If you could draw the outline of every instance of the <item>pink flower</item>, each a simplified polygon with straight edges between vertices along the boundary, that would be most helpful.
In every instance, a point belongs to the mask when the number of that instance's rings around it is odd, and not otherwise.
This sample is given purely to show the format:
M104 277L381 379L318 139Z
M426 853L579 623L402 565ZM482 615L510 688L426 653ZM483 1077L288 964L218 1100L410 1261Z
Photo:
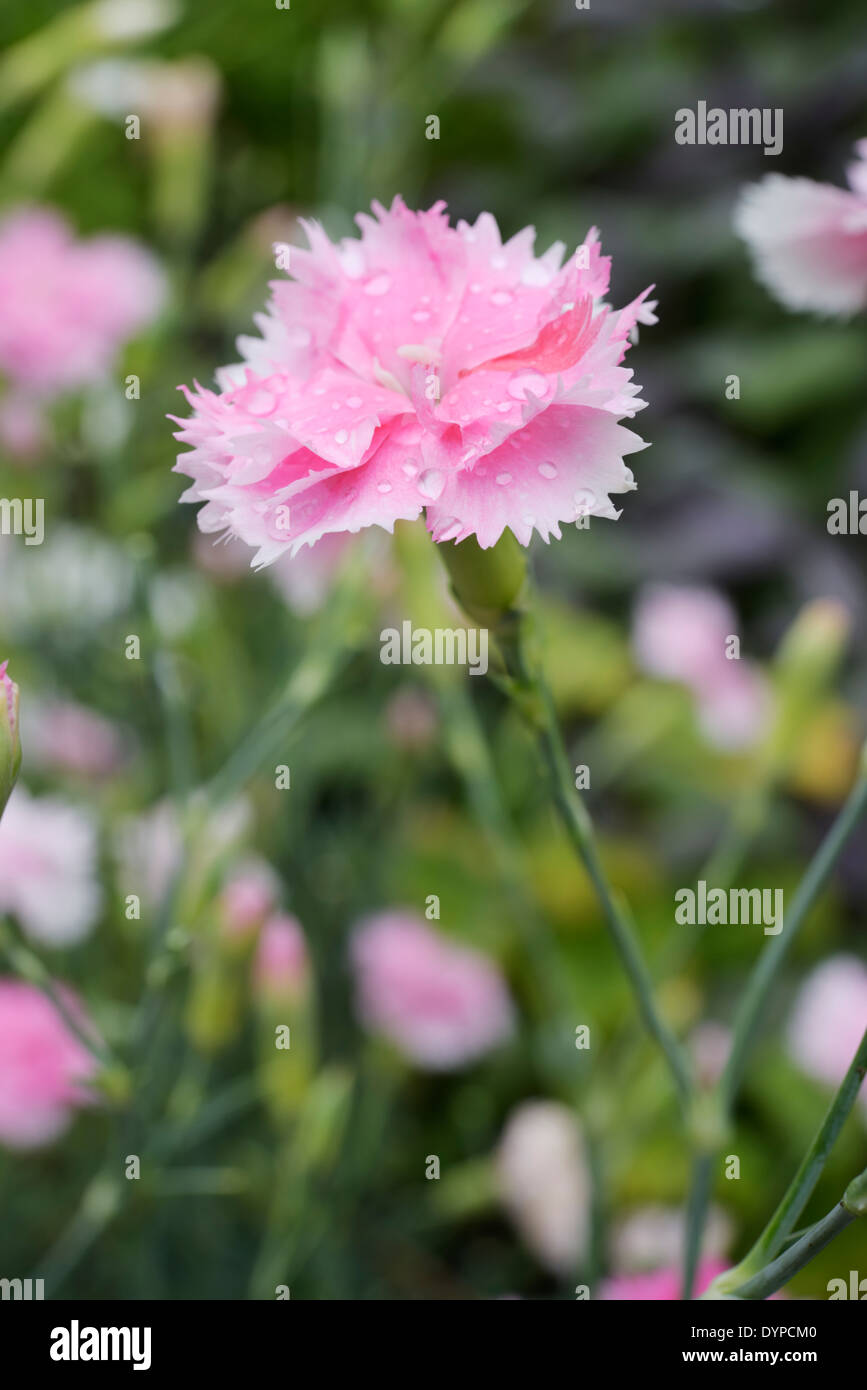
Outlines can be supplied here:
M736 749L754 743L764 730L769 707L769 695L765 682L754 666L740 658L729 658L726 653L728 637L737 635L737 617L725 597L709 588L660 585L648 587L639 598L634 615L633 645L637 662L647 674L685 684L696 698L702 731L713 744L726 749Z
M735 227L751 249L759 278L787 308L839 315L850 314L867 306L867 140L860 140L855 147L858 159L847 169L851 191L804 178L789 178L773 173L745 190L735 213Z
M598 1296L601 1301L668 1301L681 1299L682 1271L676 1266L645 1273L613 1276L603 1281ZM695 1297L704 1292L712 1281L728 1267L725 1262L715 1259L705 1259L700 1262L695 1283Z
M617 517L608 494L631 490L635 481L622 459L645 443L617 422L643 407L623 361L635 323L656 321L644 293L620 313L602 305L611 269L592 231L575 259L561 269L562 244L535 258L533 228L526 228L504 244L492 215L451 228L442 203L415 214L397 197L388 211L375 202L374 217L358 215L361 237L332 244L317 223L303 223L311 248L277 248L295 279L274 282L269 310L255 320L262 336L238 339L244 362L218 372L219 392L183 388L194 411L176 436L193 450L180 456L176 468L194 479L183 500L206 503L197 521L204 532L232 531L256 550L254 564L263 565L332 533L355 532L374 524L392 532L395 521L425 516L436 542L476 536L482 547L492 546L507 526L526 545L535 529L545 540L584 514Z
M566 1106L554 1101L526 1101L510 1114L496 1155L496 1171L502 1198L525 1242L543 1266L560 1275L568 1274L578 1264L586 1249L590 1223L591 1181L587 1167L583 1142L575 1116Z
M51 1142L67 1128L73 1108L87 1104L92 1100L84 1085L96 1072L95 1060L69 1029L52 1002L33 985L10 979L0 979L0 1142L11 1148L34 1148ZM68 991L63 991L65 1006L87 1026L79 1005Z
M512 1031L513 1011L503 979L491 961L474 950L454 945L428 928L421 919L406 911L383 912L366 920L356 932L352 947L359 1013L367 1028L385 1034L419 1065L434 1070L449 1070L465 1065L505 1040Z
M240 865L224 886L220 895L220 906L224 929L231 936L244 936L258 928L275 905L279 886L277 876L266 862L256 859L250 859Z
M64 219L51 209L25 208L14 211L0 225L0 301L4 305L0 326L0 371L18 386L41 395L51 395L91 383L107 373L122 345L156 315L164 295L164 279L154 259L144 248L126 237L105 235L78 242Z
M102 895L97 876L97 832L93 819L87 811L54 797L33 798L20 783L11 797L0 823L0 911L16 914L24 931L35 939L56 946L73 944L87 935L100 914Z
M811 1077L836 1088L841 1083L867 1026L867 966L854 955L840 954L825 961L810 974L796 997L787 1032L789 1052L800 1068ZM867 1093L861 1091L861 1103L867 1107Z
M29 764L43 769L54 769L84 777L98 779L110 776L122 767L125 755L124 742L121 731L115 724L88 708L69 701L52 701L34 704L31 700L26 707L23 728Z
M265 924L261 932L253 968L254 985L260 997L274 999L296 996L306 989L309 978L309 959L306 941L300 922L292 915L281 913L271 917Z

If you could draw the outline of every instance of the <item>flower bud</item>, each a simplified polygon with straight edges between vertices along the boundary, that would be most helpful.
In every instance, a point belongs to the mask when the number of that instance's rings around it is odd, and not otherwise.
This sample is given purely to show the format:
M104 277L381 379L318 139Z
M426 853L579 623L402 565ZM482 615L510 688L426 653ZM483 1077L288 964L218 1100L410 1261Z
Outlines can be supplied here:
M5 660L0 666L0 816L5 806L17 779L21 758L18 714L19 696L18 686L7 675L7 664Z

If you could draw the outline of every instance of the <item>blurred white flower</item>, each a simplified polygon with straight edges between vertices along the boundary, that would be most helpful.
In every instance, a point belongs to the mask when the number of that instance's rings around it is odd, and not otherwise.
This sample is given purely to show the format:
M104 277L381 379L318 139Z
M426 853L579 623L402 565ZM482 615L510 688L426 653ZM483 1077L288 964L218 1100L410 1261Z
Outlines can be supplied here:
M90 812L54 797L33 798L21 783L14 790L0 822L0 910L14 914L24 931L34 939L56 947L80 941L93 927L101 911L102 891L97 877L98 861L97 827Z
M569 1275L585 1253L589 1234L591 1188L581 1133L573 1113L565 1106L553 1101L528 1101L517 1107L509 1117L497 1151L496 1166L502 1200L525 1243L544 1267L559 1275Z

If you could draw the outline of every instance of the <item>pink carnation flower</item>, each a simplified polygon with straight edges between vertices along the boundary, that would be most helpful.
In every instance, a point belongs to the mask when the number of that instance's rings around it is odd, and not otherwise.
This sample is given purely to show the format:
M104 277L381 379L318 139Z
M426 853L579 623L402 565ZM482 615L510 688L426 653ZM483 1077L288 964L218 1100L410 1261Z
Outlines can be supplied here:
M743 659L726 657L727 637L737 634L737 617L725 597L708 588L657 585L644 590L636 606L633 629L633 646L639 667L651 675L685 684L696 698L701 727L708 740L720 748L735 749L752 744L763 732L769 707L769 694L765 681L755 667Z
M352 955L356 976L359 1013L366 1027L386 1035L417 1063L432 1070L449 1070L466 1064L505 1040L512 1031L513 1009L503 979L491 961L474 950L454 945L428 928L422 920L407 912L396 911L378 914L362 924L354 936Z
M603 1281L598 1297L603 1301L664 1301L681 1300L682 1271L675 1266L646 1273L617 1275ZM695 1297L705 1291L712 1281L729 1266L717 1259L705 1259L700 1262L695 1282Z
M238 339L244 362L218 372L219 392L184 389L194 412L176 436L193 450L179 457L177 469L194 479L183 500L205 503L197 520L206 532L230 530L257 550L253 563L263 566L326 535L417 518L424 508L428 528L437 542L476 536L481 547L492 547L507 526L526 545L535 529L545 540L584 514L617 517L609 497L635 487L623 458L645 442L617 422L643 407L622 360L636 322L656 322L645 293L618 313L600 303L608 288L610 260L601 255L594 231L563 269L561 243L538 258L533 255L534 230L527 227L504 244L491 214L451 227L442 203L415 214L397 197L389 210L374 203L375 217L358 215L361 237L332 244L317 223L304 223L311 249L279 248L295 279L274 282L269 309L255 320L262 336Z
M51 395L96 381L106 373L122 345L156 315L164 295L164 278L154 258L139 244L125 236L105 235L78 242L64 219L51 209L25 208L13 212L0 225L0 301L4 307L0 323L0 372L16 385L39 395Z
M25 931L34 939L56 946L72 944L88 935L101 911L102 895L97 875L97 831L92 817L84 810L54 797L33 798L20 783L13 792L0 823L0 912L14 913Z
M867 1025L867 966L854 955L840 954L825 961L810 974L797 995L787 1031L788 1048L792 1057L807 1075L830 1086L839 1086L850 1064ZM861 1102L867 1107L867 1093L861 1091Z
M70 701L52 700L42 703L29 701L23 717L23 730L29 765L43 769L53 769L87 778L99 779L108 777L120 770L125 760L124 735L118 726L89 708Z
M279 889L279 881L276 874L265 861L251 857L237 866L221 890L219 904L223 929L231 937L245 937L258 929L275 905Z
M269 918L262 929L253 966L253 980L257 993L264 998L278 998L297 995L305 990L309 977L309 957L303 929L297 918L287 913L279 913Z
M23 1149L42 1146L57 1138L68 1125L73 1108L89 1103L91 1097L84 1086L97 1070L93 1057L75 1037L49 999L33 985L10 979L0 979L0 1144ZM75 998L64 990L65 1005L85 1022Z
M839 315L850 314L867 306L867 140L860 140L855 147L858 158L848 168L849 190L807 179L771 174L745 190L735 213L735 227L752 251L759 278L787 308Z

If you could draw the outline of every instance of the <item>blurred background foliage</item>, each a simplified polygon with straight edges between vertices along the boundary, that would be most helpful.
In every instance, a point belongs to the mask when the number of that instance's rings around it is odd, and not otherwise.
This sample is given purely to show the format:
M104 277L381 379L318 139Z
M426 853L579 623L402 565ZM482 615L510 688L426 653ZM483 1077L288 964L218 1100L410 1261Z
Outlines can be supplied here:
M0 489L45 496L48 536L41 555L1 538L0 641L23 691L59 692L121 722L130 737L126 773L96 787L24 764L27 785L89 801L101 814L109 895L100 929L81 947L51 952L51 970L76 985L108 1039L123 1040L141 994L149 922L125 922L112 836L125 818L208 780L247 733L329 618L292 613L266 572L213 576L195 559L193 511L179 506L168 413L179 410L178 381L210 380L265 299L274 239L296 239L295 215L317 215L332 236L350 234L354 211L401 192L411 207L446 199L454 219L492 210L506 236L533 222L539 251L558 238L573 246L595 224L613 261L613 301L621 305L654 281L661 315L630 356L650 405L639 425L651 443L618 524L598 520L533 553L545 654L571 755L593 768L589 796L611 878L630 896L670 1019L686 1033L703 1017L726 1021L759 941L739 927L711 930L673 973L662 967L681 943L671 915L674 889L695 881L736 802L755 785L757 757L722 753L704 740L688 693L639 674L628 639L635 594L648 580L713 584L735 604L743 652L770 669L782 637L809 599L835 597L847 606L852 632L839 671L813 691L789 731L742 883L783 885L788 894L851 781L867 687L863 542L826 534L826 501L867 484L866 327L786 315L755 282L730 220L739 187L773 170L840 182L854 139L867 134L867 49L861 0L819 6L803 0L594 0L586 12L566 0L294 0L289 11L230 0L186 0L164 31L110 48L114 59L194 64L205 95L188 124L142 120L141 140L126 139L124 96L97 111L80 70L109 49L81 37L79 8L36 0L3 7L0 188L4 209L24 201L56 204L83 234L111 227L147 240L168 267L173 292L158 325L128 349L112 381L56 408L53 446L36 465L2 460ZM285 752L292 792L276 795L268 765L250 778L247 841L279 870L285 903L305 924L317 974L322 1084L308 1090L302 1129L326 1135L282 1216L270 1204L286 1173L283 1130L260 1106L244 1107L218 1133L196 1138L195 1118L207 1100L257 1072L256 1023L244 1008L217 1050L192 1052L183 1019L190 971L174 969L148 1061L154 1093L143 1121L150 1141L178 1114L188 1163L224 1173L225 1191L173 1194L167 1169L141 1181L97 1239L73 1230L65 1292L77 1297L244 1297L265 1230L290 1231L293 1297L570 1297L523 1249L497 1205L487 1162L512 1106L543 1094L575 1103L595 1142L604 1214L683 1201L689 1161L666 1075L641 1036L591 890L554 823L527 739L495 689L442 668L431 675L380 665L378 631L390 621L454 621L432 551L405 527L363 553L364 621L344 643L337 680ZM520 1005L521 1027L512 1045L456 1077L414 1073L357 1029L346 965L347 934L360 915L397 903L420 909L431 892L443 903L442 929L498 958ZM715 1186L739 1253L770 1213L821 1114L825 1094L786 1059L780 1032L795 985L814 962L837 950L863 952L867 873L862 830L792 957L746 1087L729 1150L741 1155L742 1178ZM114 1119L89 1113L58 1146L25 1159L0 1156L3 1272L36 1269L88 1189ZM689 148L674 143L674 110L707 104L784 108L786 140L777 160L752 147ZM513 840L513 892L474 806L459 734L479 719L489 740ZM109 542L113 577L100 611L65 598L53 550L61 520L90 558ZM863 1236L853 1227L798 1277L793 1292L823 1298L827 1280L865 1262ZM864 1123L852 1119L810 1208L820 1215L863 1161ZM399 685L430 705L431 729L408 744L388 716ZM555 1015L537 982L533 933L552 938L565 1012ZM126 634L139 634L146 660L124 661ZM575 1052L574 1025L591 1024L591 1052ZM441 1182L423 1181L425 1155L442 1159ZM125 401L121 381L139 373L142 399ZM207 931L207 892L193 922L172 925ZM740 376L740 399L726 399L725 378ZM440 139L424 138L429 115L440 117Z

